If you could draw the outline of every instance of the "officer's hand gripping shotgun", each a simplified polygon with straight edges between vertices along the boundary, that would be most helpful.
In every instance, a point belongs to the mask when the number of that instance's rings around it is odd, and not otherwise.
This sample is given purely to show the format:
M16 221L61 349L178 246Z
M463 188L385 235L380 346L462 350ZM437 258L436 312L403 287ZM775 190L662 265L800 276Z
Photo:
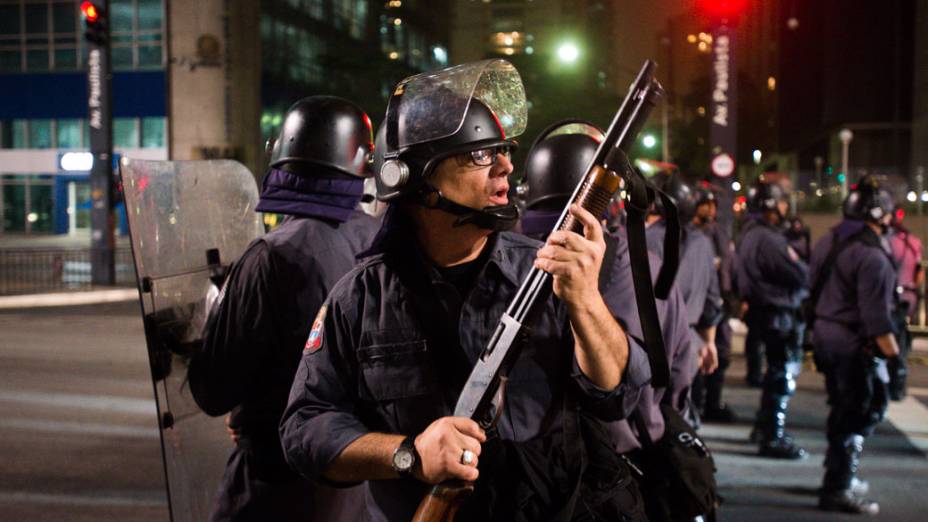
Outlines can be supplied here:
M616 114L602 142L587 169L587 174L578 185L558 220L555 230L568 230L583 234L583 225L569 211L570 205L577 204L596 216L602 216L613 195L624 185L626 193L626 208L639 213L647 211L652 196L643 177L630 166L626 154L663 91L659 83L654 79L655 63L646 61ZM534 267L523 282L466 382L455 407L454 416L474 418L485 430L494 425L502 408L502 399L509 368L518 357L519 339L536 304L545 301L552 291L550 274ZM636 294L652 371L652 381L655 386L665 386L670 377L658 323L644 237L642 220L640 236L634 237L630 229L629 240ZM451 521L466 497L473 490L473 485L459 481L450 481L434 486L418 507L412 522ZM664 268L676 270L676 262L664 263ZM666 293L670 288L661 289L659 284L658 293Z

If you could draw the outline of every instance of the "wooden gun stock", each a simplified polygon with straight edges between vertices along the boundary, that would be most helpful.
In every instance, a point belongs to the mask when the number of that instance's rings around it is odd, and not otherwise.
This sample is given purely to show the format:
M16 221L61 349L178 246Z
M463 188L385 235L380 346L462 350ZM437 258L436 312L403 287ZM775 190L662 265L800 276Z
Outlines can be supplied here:
M424 497L417 509L411 522L452 522L458 510L465 500L473 490L473 484L459 481L451 481L433 486L429 494Z
M591 213L598 219L603 215L611 199L621 186L623 180L618 174L595 164L587 175L579 192L573 202ZM568 215L559 230L568 230L583 235L583 225L572 215Z

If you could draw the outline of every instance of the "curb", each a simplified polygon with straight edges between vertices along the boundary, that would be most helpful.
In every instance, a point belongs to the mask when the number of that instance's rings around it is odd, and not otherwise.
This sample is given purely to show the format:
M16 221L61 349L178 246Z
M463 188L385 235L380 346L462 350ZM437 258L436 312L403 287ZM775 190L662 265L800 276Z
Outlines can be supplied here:
M126 289L113 289L58 293L20 295L0 297L0 310L71 306L132 301L138 299L139 294L137 289L133 288Z

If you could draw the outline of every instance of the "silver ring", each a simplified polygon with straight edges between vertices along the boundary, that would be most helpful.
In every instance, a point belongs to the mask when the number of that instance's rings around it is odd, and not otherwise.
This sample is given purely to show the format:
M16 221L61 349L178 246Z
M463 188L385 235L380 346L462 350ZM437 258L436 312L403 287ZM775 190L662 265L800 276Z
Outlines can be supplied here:
M469 465L473 463L476 457L475 453L469 450L464 449L462 453L461 459L461 463L465 465Z

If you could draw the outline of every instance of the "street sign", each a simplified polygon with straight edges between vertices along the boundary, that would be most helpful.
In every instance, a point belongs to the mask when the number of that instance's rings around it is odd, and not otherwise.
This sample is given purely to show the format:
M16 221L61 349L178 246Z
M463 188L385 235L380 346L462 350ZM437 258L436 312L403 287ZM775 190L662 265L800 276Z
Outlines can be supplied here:
M731 176L734 171L735 166L733 158L728 153L723 153L714 157L711 162L711 171L717 176L725 178Z

